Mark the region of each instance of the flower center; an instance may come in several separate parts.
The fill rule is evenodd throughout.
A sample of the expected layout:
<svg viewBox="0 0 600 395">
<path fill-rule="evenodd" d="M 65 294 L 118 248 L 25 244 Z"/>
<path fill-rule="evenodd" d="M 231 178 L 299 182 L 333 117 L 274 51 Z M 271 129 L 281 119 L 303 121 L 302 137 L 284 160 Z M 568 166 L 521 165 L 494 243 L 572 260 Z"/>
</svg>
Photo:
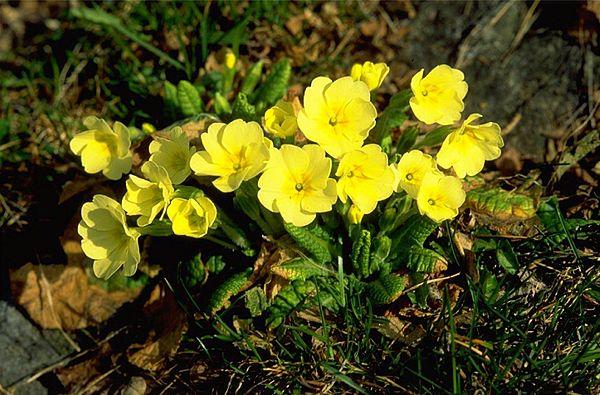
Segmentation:
<svg viewBox="0 0 600 395">
<path fill-rule="evenodd" d="M 426 90 L 424 90 L 420 93 L 422 93 L 422 96 L 427 96 L 428 95 L 428 91 Z"/>
<path fill-rule="evenodd" d="M 354 173 L 353 175 L 353 171 L 350 171 L 345 175 L 349 178 L 353 177 Z"/>
<path fill-rule="evenodd" d="M 410 181 L 411 180 L 413 179 L 413 175 L 410 173 L 409 172 L 406 176 L 406 179 Z"/>
<path fill-rule="evenodd" d="M 428 202 L 429 204 L 433 206 L 434 204 L 435 206 L 435 201 L 433 199 L 429 199 Z"/>
<path fill-rule="evenodd" d="M 240 170 L 241 168 L 241 164 L 239 163 L 237 163 L 233 165 L 233 169 L 236 171 Z"/>
<path fill-rule="evenodd" d="M 303 190 L 303 184 L 301 183 L 297 183 L 295 186 L 296 191 L 300 192 L 301 191 Z"/>
<path fill-rule="evenodd" d="M 337 118 L 334 116 L 330 118 L 329 123 L 331 126 L 335 126 L 337 123 Z"/>
</svg>

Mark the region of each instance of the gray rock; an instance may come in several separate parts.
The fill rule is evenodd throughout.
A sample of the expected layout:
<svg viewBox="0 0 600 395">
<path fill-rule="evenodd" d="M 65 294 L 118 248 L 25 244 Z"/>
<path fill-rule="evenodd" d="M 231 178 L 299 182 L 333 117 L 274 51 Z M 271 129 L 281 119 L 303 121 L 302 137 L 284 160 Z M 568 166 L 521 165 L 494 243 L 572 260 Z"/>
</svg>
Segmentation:
<svg viewBox="0 0 600 395">
<path fill-rule="evenodd" d="M 24 378 L 49 365 L 59 360 L 60 356 L 35 327 L 16 309 L 4 301 L 0 301 L 0 384 L 3 388 L 7 388 Z M 37 381 L 29 385 L 17 387 L 16 394 L 44 394 L 48 391 Z"/>
<path fill-rule="evenodd" d="M 521 35 L 529 6 L 523 2 L 425 2 L 420 4 L 416 19 L 411 21 L 407 42 L 411 42 L 400 55 L 415 69 L 425 67 L 427 71 L 437 64 L 443 63 L 454 65 L 463 71 L 469 84 L 469 91 L 465 100 L 465 113 L 478 112 L 484 114 L 484 121 L 494 121 L 505 127 L 520 117 L 514 128 L 506 138 L 506 146 L 517 149 L 524 156 L 541 162 L 544 158 L 546 136 L 562 128 L 581 102 L 580 92 L 586 92 L 582 76 L 584 53 L 578 45 L 567 40 L 562 33 L 548 29 L 529 30 L 526 34 Z"/>
</svg>

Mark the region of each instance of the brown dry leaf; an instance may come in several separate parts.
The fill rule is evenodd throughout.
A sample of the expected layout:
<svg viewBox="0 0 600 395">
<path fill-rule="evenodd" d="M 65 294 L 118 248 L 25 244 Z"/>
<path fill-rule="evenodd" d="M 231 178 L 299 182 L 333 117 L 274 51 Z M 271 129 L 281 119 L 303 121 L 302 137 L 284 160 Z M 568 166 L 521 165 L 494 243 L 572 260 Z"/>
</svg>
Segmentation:
<svg viewBox="0 0 600 395">
<path fill-rule="evenodd" d="M 110 358 L 113 351 L 109 342 L 104 342 L 96 352 L 91 357 L 73 365 L 59 368 L 54 371 L 65 388 L 66 392 L 71 393 L 77 393 L 87 386 L 92 380 L 99 376 L 104 372 L 110 369 L 112 364 Z"/>
<path fill-rule="evenodd" d="M 304 16 L 302 15 L 295 15 L 291 17 L 286 21 L 285 26 L 291 34 L 295 36 L 301 32 L 303 27 Z"/>
<path fill-rule="evenodd" d="M 153 290 L 148 300 L 144 306 L 144 314 L 151 329 L 149 335 L 144 344 L 135 344 L 129 347 L 127 351 L 127 356 L 130 363 L 143 369 L 151 371 L 157 371 L 163 366 L 167 359 L 175 354 L 179 347 L 182 336 L 187 329 L 187 319 L 185 314 L 181 310 L 172 292 L 163 285 L 159 284 Z"/>
<path fill-rule="evenodd" d="M 272 301 L 277 295 L 281 290 L 284 287 L 289 284 L 290 281 L 282 277 L 274 275 L 270 275 L 268 279 L 265 282 L 264 290 L 268 300 Z"/>
<path fill-rule="evenodd" d="M 386 317 L 387 321 L 383 324 L 379 324 L 377 327 L 378 331 L 385 336 L 392 339 L 399 340 L 405 343 L 410 344 L 414 343 L 422 339 L 425 334 L 425 330 L 421 325 L 402 320 L 398 317 L 390 313 L 386 313 Z"/>
<path fill-rule="evenodd" d="M 90 285 L 85 270 L 78 266 L 52 265 L 34 265 L 30 263 L 11 273 L 11 290 L 16 300 L 28 313 L 32 320 L 43 328 L 71 330 L 80 329 L 103 322 L 125 303 L 137 297 L 142 288 L 111 292 L 94 285 Z"/>
</svg>

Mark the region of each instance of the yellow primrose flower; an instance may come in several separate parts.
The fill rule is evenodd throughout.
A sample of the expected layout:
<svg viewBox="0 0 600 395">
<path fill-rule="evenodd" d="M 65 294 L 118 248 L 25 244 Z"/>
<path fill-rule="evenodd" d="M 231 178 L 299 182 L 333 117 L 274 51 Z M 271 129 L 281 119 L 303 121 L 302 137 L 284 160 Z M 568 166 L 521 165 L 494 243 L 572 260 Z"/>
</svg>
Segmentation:
<svg viewBox="0 0 600 395">
<path fill-rule="evenodd" d="M 192 156 L 190 163 L 191 168 L 199 176 L 218 176 L 213 182 L 214 186 L 222 192 L 231 192 L 237 189 L 241 183 L 258 175 L 264 168 L 269 158 L 269 151 L 272 146 L 271 141 L 263 135 L 263 130 L 257 122 L 246 122 L 238 118 L 228 124 L 214 123 L 210 125 L 207 132 L 200 135 L 205 151 L 199 151 Z"/>
<path fill-rule="evenodd" d="M 130 277 L 136 272 L 140 259 L 138 240 L 140 233 L 136 230 L 127 226 L 125 213 L 120 205 L 115 200 L 103 195 L 95 195 L 91 201 L 84 204 L 81 210 L 82 219 L 78 226 L 78 233 L 83 238 L 81 245 L 83 251 L 90 259 L 94 260 L 93 267 L 94 274 L 100 278 L 107 279 L 113 275 L 119 268 L 123 267 L 123 274 Z"/>
<path fill-rule="evenodd" d="M 369 132 L 375 125 L 375 119 L 378 113 L 370 100 L 369 87 L 363 81 L 355 81 L 350 77 L 344 77 L 334 81 L 325 77 L 317 77 L 312 81 L 311 86 L 306 89 L 304 96 L 304 108 L 298 113 L 298 125 L 306 138 L 317 143 L 323 147 L 327 153 L 335 158 L 341 157 L 344 153 L 361 147 Z"/>
<path fill-rule="evenodd" d="M 464 106 L 463 100 L 466 95 L 468 89 L 468 85 L 464 80 L 464 75 L 459 69 L 454 69 L 447 65 L 437 65 L 427 76 L 423 77 L 424 70 L 422 69 L 411 79 L 411 89 L 414 95 L 410 100 L 410 105 L 416 117 L 421 121 L 427 124 L 437 123 L 443 125 L 448 125 L 452 124 L 460 119 Z"/>
<path fill-rule="evenodd" d="M 424 177 L 427 173 L 438 170 L 434 159 L 430 156 L 418 150 L 411 150 L 403 155 L 397 165 L 398 179 L 398 187 L 402 188 L 408 195 L 415 200 Z"/>
<path fill-rule="evenodd" d="M 172 227 L 174 234 L 179 235 L 200 238 L 207 234 L 209 228 L 214 222 L 217 215 L 217 211 L 213 202 L 205 196 L 197 196 L 189 199 L 176 198 L 172 200 L 167 210 L 167 214 L 172 223 Z"/>
<path fill-rule="evenodd" d="M 359 224 L 362 220 L 365 214 L 365 213 L 360 210 L 355 204 L 351 205 L 348 211 L 348 218 L 351 224 Z"/>
<path fill-rule="evenodd" d="M 151 155 L 149 160 L 165 168 L 173 184 L 176 185 L 184 182 L 191 173 L 189 162 L 192 156 L 196 151 L 195 147 L 190 147 L 188 138 L 180 127 L 171 128 L 169 139 L 160 137 L 156 137 L 150 144 L 149 151 Z"/>
<path fill-rule="evenodd" d="M 418 193 L 417 200 L 417 205 L 420 213 L 427 216 L 437 222 L 441 222 L 445 220 L 454 218 L 458 214 L 458 210 L 465 200 L 466 195 L 462 187 L 462 183 L 457 177 L 451 176 L 446 176 L 438 172 L 430 172 L 425 175 Z"/>
<path fill-rule="evenodd" d="M 271 157 L 265 170 L 258 181 L 259 190 L 258 198 L 262 205 L 273 212 L 280 213 L 285 221 L 299 227 L 310 224 L 315 218 L 317 213 L 329 212 L 337 199 L 336 192 L 336 183 L 334 179 L 329 178 L 332 164 L 331 159 L 326 157 L 323 148 L 314 144 L 305 145 L 301 148 L 293 145 L 284 144 L 279 150 L 273 150 Z"/>
<path fill-rule="evenodd" d="M 345 203 L 349 197 L 354 205 L 364 214 L 370 213 L 375 209 L 378 202 L 387 198 L 392 194 L 395 186 L 395 175 L 388 163 L 387 155 L 382 151 L 380 146 L 376 144 L 369 144 L 357 150 L 347 152 L 341 159 L 336 174 L 339 179 L 337 183 L 337 193 L 341 201 Z"/>
<path fill-rule="evenodd" d="M 127 191 L 122 200 L 123 209 L 130 215 L 139 215 L 137 222 L 138 226 L 145 226 L 153 222 L 158 214 L 165 211 L 174 192 L 174 189 L 168 175 L 167 171 L 162 167 L 153 162 L 146 162 L 141 166 L 142 173 L 146 179 L 141 178 L 131 174 L 126 182 Z"/>
<path fill-rule="evenodd" d="M 283 100 L 279 100 L 275 106 L 267 110 L 264 117 L 265 128 L 268 132 L 277 137 L 284 138 L 294 136 L 298 128 L 297 119 L 292 105 L 290 102 Z"/>
<path fill-rule="evenodd" d="M 224 59 L 224 63 L 227 69 L 232 69 L 235 67 L 237 60 L 236 56 L 235 55 L 232 51 L 228 50 L 225 54 Z"/>
<path fill-rule="evenodd" d="M 85 171 L 91 174 L 97 173 L 101 171 L 108 178 L 112 180 L 117 180 L 130 171 L 132 163 L 132 156 L 129 150 L 131 142 L 128 128 L 120 122 L 115 122 L 112 130 L 105 121 L 96 117 L 91 116 L 84 119 L 83 123 L 88 130 L 77 134 L 70 140 L 70 149 L 77 155 L 81 156 L 81 161 Z"/>
<path fill-rule="evenodd" d="M 155 126 L 147 122 L 142 124 L 142 131 L 146 134 L 152 134 L 157 131 Z"/>
<path fill-rule="evenodd" d="M 485 161 L 494 160 L 498 158 L 501 153 L 501 149 L 504 145 L 500 126 L 496 123 L 489 122 L 481 125 L 473 125 L 472 123 L 477 119 L 482 118 L 482 114 L 471 114 L 463 123 L 460 127 L 448 135 L 442 145 L 436 157 L 437 163 L 443 168 L 448 170 L 451 166 L 459 178 L 464 178 L 466 175 L 473 176 L 482 171 Z"/>
<path fill-rule="evenodd" d="M 354 64 L 351 70 L 351 77 L 356 81 L 361 81 L 365 82 L 370 90 L 372 91 L 380 87 L 384 80 L 387 76 L 389 72 L 389 67 L 384 63 L 379 63 L 375 64 L 369 61 L 368 61 L 363 64 Z"/>
</svg>

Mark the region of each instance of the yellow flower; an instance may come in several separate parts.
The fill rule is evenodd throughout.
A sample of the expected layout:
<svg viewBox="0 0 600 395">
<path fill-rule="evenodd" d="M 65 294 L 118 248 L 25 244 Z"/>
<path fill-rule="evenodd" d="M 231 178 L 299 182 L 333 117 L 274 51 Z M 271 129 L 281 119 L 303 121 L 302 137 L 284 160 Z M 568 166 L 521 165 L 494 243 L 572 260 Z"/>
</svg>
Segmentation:
<svg viewBox="0 0 600 395">
<path fill-rule="evenodd" d="M 361 81 L 355 81 L 350 77 L 344 77 L 334 81 L 325 77 L 317 77 L 312 81 L 311 86 L 306 89 L 304 96 L 304 108 L 298 113 L 298 125 L 306 138 L 317 143 L 323 147 L 327 153 L 335 158 L 341 157 L 344 153 L 361 147 L 369 132 L 375 125 L 375 119 L 378 113 L 370 100 L 370 94 L 367 85 Z"/>
<path fill-rule="evenodd" d="M 398 187 L 402 188 L 408 195 L 415 200 L 424 177 L 427 173 L 438 170 L 434 159 L 430 156 L 418 150 L 413 150 L 404 154 L 397 165 L 398 179 Z"/>
<path fill-rule="evenodd" d="M 83 251 L 90 259 L 94 260 L 93 267 L 94 274 L 100 278 L 107 279 L 113 275 L 119 268 L 123 267 L 123 274 L 130 277 L 136 272 L 140 259 L 138 240 L 140 233 L 136 230 L 127 226 L 125 213 L 117 201 L 103 195 L 95 195 L 91 201 L 84 204 L 81 210 L 82 219 L 78 226 L 78 233 L 83 238 L 81 245 Z"/>
<path fill-rule="evenodd" d="M 347 152 L 341 159 L 336 174 L 339 179 L 337 183 L 337 193 L 341 201 L 345 203 L 349 197 L 354 205 L 364 214 L 371 213 L 376 207 L 378 202 L 387 198 L 392 194 L 395 186 L 395 176 L 393 171 L 388 164 L 388 159 L 386 154 L 382 151 L 380 146 L 375 144 L 368 144 L 358 150 Z"/>
<path fill-rule="evenodd" d="M 389 67 L 384 63 L 379 63 L 375 64 L 368 61 L 363 64 L 354 64 L 351 70 L 351 77 L 356 81 L 361 81 L 365 82 L 370 90 L 372 91 L 380 87 L 383 81 L 389 73 Z"/>
<path fill-rule="evenodd" d="M 263 130 L 257 122 L 246 122 L 238 118 L 228 124 L 214 123 L 210 125 L 207 132 L 201 135 L 202 143 L 206 151 L 199 151 L 192 156 L 190 163 L 191 168 L 198 175 L 219 177 L 212 182 L 216 188 L 223 192 L 231 192 L 237 189 L 241 183 L 258 175 L 264 168 L 269 158 L 269 151 L 272 146 L 271 141 L 263 135 Z"/>
<path fill-rule="evenodd" d="M 281 99 L 277 104 L 266 111 L 264 120 L 265 124 L 265 128 L 268 132 L 277 137 L 284 138 L 294 136 L 298 128 L 297 121 L 293 106 L 290 102 Z"/>
<path fill-rule="evenodd" d="M 457 177 L 451 176 L 446 176 L 437 172 L 430 172 L 425 175 L 418 193 L 417 200 L 417 205 L 420 213 L 427 216 L 437 222 L 441 222 L 445 220 L 454 218 L 458 214 L 458 210 L 465 200 L 466 195 L 463 189 L 461 181 Z"/>
<path fill-rule="evenodd" d="M 215 221 L 217 214 L 216 208 L 212 201 L 206 197 L 202 196 L 198 196 L 188 199 L 176 198 L 172 200 L 167 210 L 167 214 L 172 223 L 172 227 L 173 231 L 176 235 L 180 235 L 198 238 L 202 237 L 207 234 L 209 228 Z"/>
<path fill-rule="evenodd" d="M 353 205 L 350 206 L 348 213 L 348 218 L 351 224 L 359 224 L 362 220 L 365 214 L 365 213 L 360 210 L 357 206 L 353 204 Z"/>
<path fill-rule="evenodd" d="M 410 105 L 416 117 L 421 121 L 427 124 L 437 123 L 443 125 L 449 125 L 459 120 L 464 107 L 463 99 L 466 95 L 468 89 L 468 85 L 464 80 L 464 75 L 459 69 L 454 69 L 447 65 L 437 65 L 427 76 L 423 77 L 423 68 L 411 79 L 411 88 L 414 95 L 410 100 Z"/>
<path fill-rule="evenodd" d="M 237 60 L 236 56 L 235 55 L 232 51 L 228 50 L 225 54 L 224 59 L 224 63 L 227 69 L 232 69 L 235 67 Z"/>
<path fill-rule="evenodd" d="M 190 147 L 189 141 L 186 135 L 180 127 L 175 127 L 170 132 L 170 139 L 160 137 L 156 137 L 150 144 L 149 151 L 151 155 L 149 160 L 165 168 L 173 184 L 176 185 L 184 182 L 191 173 L 189 162 L 192 156 L 196 151 L 195 147 Z"/>
<path fill-rule="evenodd" d="M 115 122 L 112 130 L 105 121 L 96 117 L 90 116 L 85 119 L 83 123 L 89 129 L 74 136 L 70 142 L 70 148 L 77 155 L 81 156 L 82 165 L 87 173 L 93 174 L 101 171 L 108 178 L 112 180 L 116 180 L 120 179 L 122 175 L 130 171 L 132 163 L 132 157 L 129 150 L 131 142 L 128 128 L 120 122 Z"/>
<path fill-rule="evenodd" d="M 146 134 L 153 134 L 155 131 L 156 133 L 156 127 L 153 125 L 149 123 L 143 123 L 142 126 L 142 131 Z"/>
<path fill-rule="evenodd" d="M 158 214 L 165 211 L 174 192 L 174 189 L 169 178 L 167 171 L 162 167 L 153 162 L 146 162 L 141 166 L 142 173 L 147 179 L 141 178 L 131 174 L 126 182 L 127 191 L 122 200 L 123 209 L 130 215 L 141 215 L 137 220 L 138 226 L 145 226 L 153 222 Z"/>
<path fill-rule="evenodd" d="M 318 145 L 310 144 L 300 147 L 285 144 L 278 150 L 273 150 L 270 161 L 258 182 L 259 189 L 258 198 L 262 205 L 273 212 L 280 213 L 285 221 L 299 227 L 310 224 L 315 218 L 317 213 L 329 212 L 337 199 L 336 192 L 336 183 L 334 179 L 328 178 L 330 173 L 332 164 L 331 159 L 326 158 L 324 150 Z"/>
<path fill-rule="evenodd" d="M 452 167 L 459 178 L 463 178 L 467 175 L 472 176 L 477 174 L 482 171 L 485 161 L 497 159 L 501 153 L 501 148 L 504 144 L 501 134 L 501 127 L 496 123 L 489 122 L 481 125 L 472 125 L 474 121 L 482 117 L 480 114 L 471 114 L 463 123 L 460 127 L 448 135 L 442 145 L 436 157 L 437 162 L 442 168 L 447 169 Z"/>
</svg>

